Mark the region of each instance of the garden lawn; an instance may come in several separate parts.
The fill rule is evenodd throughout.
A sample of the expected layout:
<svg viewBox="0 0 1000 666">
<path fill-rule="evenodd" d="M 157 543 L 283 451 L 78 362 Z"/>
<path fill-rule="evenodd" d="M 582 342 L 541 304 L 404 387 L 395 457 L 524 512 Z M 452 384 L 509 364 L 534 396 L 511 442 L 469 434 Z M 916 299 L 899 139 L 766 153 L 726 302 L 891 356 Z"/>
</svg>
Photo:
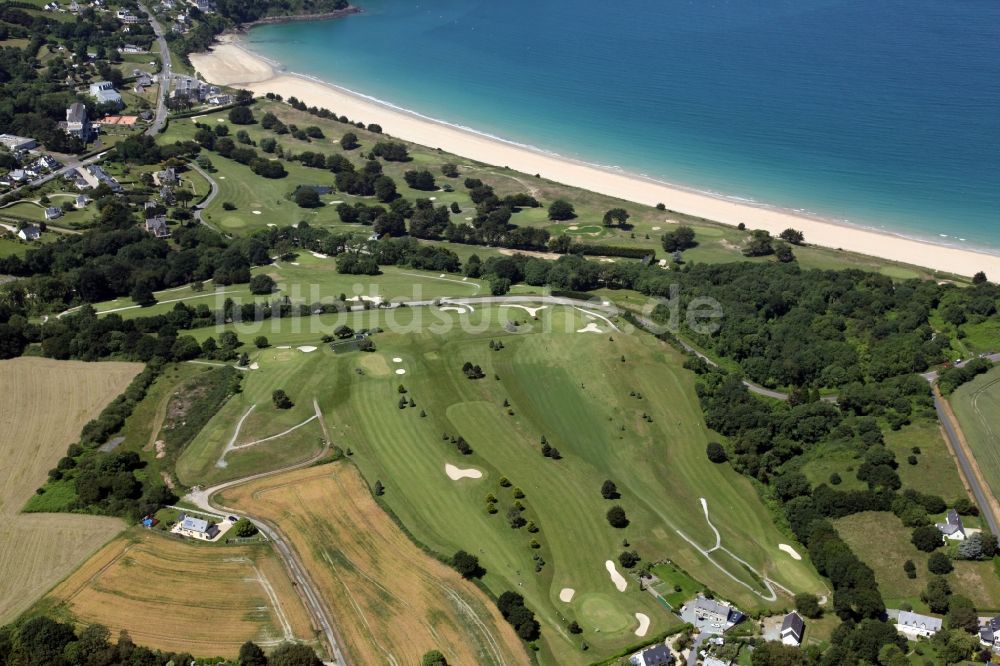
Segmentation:
<svg viewBox="0 0 1000 666">
<path fill-rule="evenodd" d="M 957 389 L 948 399 L 960 423 L 961 429 L 994 496 L 1000 498 L 1000 448 L 996 447 L 997 433 L 1000 429 L 995 417 L 1000 411 L 1000 368 L 995 368 Z"/>
</svg>

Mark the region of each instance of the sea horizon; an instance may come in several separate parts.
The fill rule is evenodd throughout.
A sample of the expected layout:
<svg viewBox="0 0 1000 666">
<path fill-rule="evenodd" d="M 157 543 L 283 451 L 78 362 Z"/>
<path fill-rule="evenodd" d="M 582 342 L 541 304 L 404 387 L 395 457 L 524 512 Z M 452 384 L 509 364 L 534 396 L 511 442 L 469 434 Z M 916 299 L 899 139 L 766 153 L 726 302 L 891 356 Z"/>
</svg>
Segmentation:
<svg viewBox="0 0 1000 666">
<path fill-rule="evenodd" d="M 930 210 L 896 210 L 888 195 L 876 188 L 870 192 L 881 205 L 869 210 L 865 198 L 845 198 L 841 188 L 833 187 L 823 193 L 823 178 L 794 187 L 754 186 L 754 181 L 745 177 L 746 169 L 762 159 L 751 152 L 741 153 L 747 163 L 724 165 L 695 157 L 684 162 L 673 158 L 648 162 L 628 145 L 616 145 L 612 154 L 602 154 L 601 146 L 575 130 L 540 135 L 532 132 L 532 124 L 514 114 L 504 114 L 502 120 L 476 109 L 474 113 L 461 114 L 461 104 L 450 104 L 425 93 L 413 95 L 414 88 L 401 84 L 374 65 L 366 69 L 352 60 L 346 70 L 328 65 L 336 60 L 328 45 L 337 44 L 336 50 L 357 47 L 356 40 L 346 38 L 359 31 L 352 24 L 363 25 L 362 36 L 387 28 L 382 22 L 406 17 L 421 10 L 408 4 L 402 8 L 384 0 L 371 0 L 360 5 L 365 12 L 341 19 L 256 26 L 238 38 L 239 45 L 271 63 L 279 71 L 310 79 L 399 112 L 554 157 L 733 202 L 938 245 L 1000 255 L 1000 216 L 1000 181 L 978 188 L 982 200 L 955 192 L 956 204 L 946 215 Z M 440 16 L 430 21 L 448 24 L 456 20 L 449 13 L 456 3 L 447 1 Z M 971 162 L 964 167 L 981 167 L 987 175 L 1000 165 L 1000 157 L 994 156 L 997 164 Z M 813 5 L 843 5 L 840 0 L 809 0 Z M 329 57 L 314 59 L 308 54 L 319 49 Z M 357 60 L 366 61 L 366 53 L 353 50 Z M 424 90 L 426 81 L 418 80 L 415 89 Z M 542 117 L 542 127 L 548 127 L 553 119 Z M 443 91 L 439 84 L 430 87 L 435 94 Z M 950 172 L 941 178 L 954 180 L 956 175 Z M 986 145 L 996 138 L 992 135 L 984 137 Z M 820 192 L 823 196 L 809 198 L 810 192 Z M 1000 114 L 1000 94 L 994 97 Z M 375 20 L 377 24 L 364 24 L 364 19 Z M 539 115 L 529 115 L 529 120 L 538 121 Z M 838 200 L 842 205 L 830 205 L 831 200 Z"/>
</svg>

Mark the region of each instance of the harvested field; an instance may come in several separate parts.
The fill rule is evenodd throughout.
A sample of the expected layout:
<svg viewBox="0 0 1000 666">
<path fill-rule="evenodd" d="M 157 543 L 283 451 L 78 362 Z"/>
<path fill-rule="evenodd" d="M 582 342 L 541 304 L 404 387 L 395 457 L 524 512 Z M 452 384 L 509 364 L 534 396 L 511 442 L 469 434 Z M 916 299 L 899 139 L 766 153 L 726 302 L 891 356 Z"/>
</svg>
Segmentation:
<svg viewBox="0 0 1000 666">
<path fill-rule="evenodd" d="M 322 594 L 344 644 L 343 648 L 351 663 L 418 663 L 422 654 L 431 649 L 441 650 L 451 664 L 528 664 L 528 658 L 523 645 L 489 599 L 473 585 L 414 545 L 374 500 L 354 466 L 342 463 L 290 472 L 225 491 L 224 503 L 276 523 L 299 554 Z"/>
<path fill-rule="evenodd" d="M 112 542 L 57 587 L 42 602 L 58 616 L 65 615 L 83 623 L 102 623 L 110 628 L 113 636 L 123 629 L 139 644 L 168 651 L 187 651 L 196 656 L 235 657 L 242 643 L 250 639 L 265 647 L 287 640 L 313 638 L 309 618 L 281 565 L 267 544 L 220 548 L 189 542 L 138 529 Z"/>
<path fill-rule="evenodd" d="M 0 484 L 0 569 L 4 574 L 4 584 L 0 589 L 0 624 L 12 620 L 123 528 L 119 519 L 84 515 L 17 514 L 37 488 L 45 482 L 47 473 L 65 453 L 68 445 L 76 440 L 84 424 L 99 414 L 102 408 L 121 392 L 142 368 L 140 363 L 88 363 L 27 357 L 0 362 L 0 393 L 6 402 L 0 416 Z"/>
</svg>

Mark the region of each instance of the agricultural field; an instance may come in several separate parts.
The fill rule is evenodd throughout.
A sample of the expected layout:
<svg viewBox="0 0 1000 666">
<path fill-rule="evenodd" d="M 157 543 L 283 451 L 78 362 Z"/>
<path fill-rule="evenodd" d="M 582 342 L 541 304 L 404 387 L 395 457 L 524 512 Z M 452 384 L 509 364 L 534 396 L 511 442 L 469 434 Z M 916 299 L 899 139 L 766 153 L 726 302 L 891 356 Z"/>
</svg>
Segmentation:
<svg viewBox="0 0 1000 666">
<path fill-rule="evenodd" d="M 68 445 L 76 440 L 84 424 L 98 415 L 103 407 L 121 392 L 143 367 L 138 363 L 90 363 L 23 357 L 0 362 L 0 392 L 5 401 L 0 427 L 0 501 L 0 571 L 4 572 L 5 583 L 0 589 L 0 623 L 9 622 L 124 528 L 122 522 L 114 518 L 79 515 L 19 514 L 20 510 L 46 479 L 46 474 L 65 453 Z"/>
<path fill-rule="evenodd" d="M 864 512 L 835 520 L 834 524 L 841 537 L 865 564 L 872 568 L 887 607 L 898 608 L 904 603 L 910 603 L 917 612 L 928 612 L 927 606 L 920 598 L 920 592 L 926 587 L 930 574 L 927 567 L 928 554 L 917 549 L 910 540 L 912 530 L 905 527 L 894 514 L 886 512 Z M 992 562 L 954 561 L 955 570 L 946 576 L 953 593 L 967 596 L 980 612 L 1000 612 L 1000 580 Z M 911 560 L 916 564 L 917 577 L 909 580 L 902 566 L 907 560 Z"/>
<path fill-rule="evenodd" d="M 739 250 L 748 233 L 702 219 L 627 202 L 514 171 L 475 162 L 406 141 L 412 160 L 404 163 L 383 163 L 384 172 L 395 180 L 399 194 L 409 199 L 432 198 L 437 205 L 457 203 L 463 212 L 452 216 L 455 223 L 468 219 L 475 207 L 462 183 L 466 177 L 479 178 L 494 186 L 499 196 L 527 191 L 545 205 L 561 197 L 573 203 L 578 217 L 568 222 L 548 221 L 545 208 L 525 209 L 515 214 L 510 222 L 523 226 L 545 226 L 554 236 L 565 234 L 583 242 L 647 248 L 664 256 L 659 237 L 677 223 L 693 225 L 699 246 L 685 252 L 687 262 L 771 261 L 767 258 L 744 258 Z M 336 231 L 357 231 L 365 228 L 341 222 L 335 210 L 337 203 L 373 202 L 369 199 L 338 193 L 322 196 L 323 207 L 303 210 L 289 198 L 298 184 L 332 185 L 333 175 L 328 171 L 306 167 L 296 162 L 283 162 L 289 176 L 272 181 L 252 175 L 248 167 L 206 150 L 213 165 L 213 176 L 220 188 L 219 196 L 206 208 L 205 219 L 220 230 L 244 236 L 273 223 L 282 226 L 302 221 Z M 256 124 L 229 129 L 245 129 L 255 144 L 265 137 L 275 138 L 286 154 L 312 151 L 326 154 L 341 153 L 360 164 L 360 154 L 387 137 L 308 114 L 277 102 L 262 100 L 253 107 L 257 119 L 271 111 L 283 122 L 301 127 L 318 126 L 325 138 L 302 141 L 289 134 L 278 136 Z M 794 250 L 802 267 L 824 269 L 851 267 L 880 272 L 896 279 L 933 276 L 925 269 L 827 249 L 804 246 Z M 228 122 L 227 110 L 173 122 L 161 138 L 165 142 L 194 139 L 196 121 L 214 126 Z M 447 182 L 454 190 L 428 192 L 409 189 L 403 178 L 404 171 L 425 168 L 435 175 L 439 187 Z M 630 212 L 629 228 L 607 228 L 601 223 L 605 210 L 622 206 Z M 339 138 L 349 130 L 358 136 L 361 148 L 345 152 L 339 145 Z M 449 162 L 459 165 L 461 176 L 451 179 L 441 176 L 440 165 Z M 223 203 L 233 204 L 234 210 L 225 210 Z"/>
<path fill-rule="evenodd" d="M 38 607 L 54 616 L 69 618 L 82 624 L 99 623 L 108 626 L 114 636 L 124 629 L 139 644 L 168 651 L 190 652 L 197 657 L 235 657 L 243 641 L 251 640 L 263 646 L 273 646 L 285 640 L 313 640 L 310 618 L 280 563 L 267 544 L 220 547 L 181 540 L 136 527 L 103 549 L 44 597 Z"/>
<path fill-rule="evenodd" d="M 997 434 L 996 415 L 1000 409 L 1000 368 L 994 368 L 957 389 L 948 399 L 958 419 L 965 439 L 971 449 L 977 463 L 994 497 L 1000 498 L 1000 449 L 997 445 Z"/>
<path fill-rule="evenodd" d="M 374 500 L 370 491 L 353 464 L 342 462 L 290 472 L 228 489 L 219 501 L 278 525 L 300 556 L 332 613 L 350 663 L 417 663 L 424 652 L 440 649 L 451 664 L 529 664 L 525 648 L 488 597 L 450 568 L 420 550 Z"/>
<path fill-rule="evenodd" d="M 795 540 L 779 530 L 750 483 L 727 466 L 712 465 L 704 453 L 709 438 L 693 390 L 693 375 L 681 368 L 682 356 L 649 335 L 618 333 L 612 323 L 574 308 L 477 307 L 473 310 L 448 307 L 363 312 L 230 326 L 247 343 L 262 332 L 274 347 L 250 354 L 259 369 L 247 372 L 243 394 L 232 399 L 198 436 L 177 464 L 182 483 L 208 485 L 236 474 L 217 464 L 229 441 L 267 438 L 311 417 L 315 397 L 338 446 L 347 450 L 370 486 L 380 480 L 386 489 L 383 500 L 418 542 L 447 557 L 460 548 L 476 554 L 488 572 L 484 582 L 495 596 L 508 589 L 522 593 L 543 624 L 543 662 L 580 663 L 614 653 L 639 639 L 636 612 L 649 617 L 648 636 L 667 630 L 676 621 L 652 595 L 640 591 L 636 578 L 616 564 L 622 550 L 634 550 L 650 562 L 668 558 L 721 595 L 751 609 L 788 605 L 781 595 L 771 604 L 762 576 L 794 591 L 829 592 L 806 559 L 796 560 L 777 547 Z M 356 329 L 380 326 L 374 353 L 337 353 L 318 342 L 319 333 L 342 323 Z M 537 531 L 510 529 L 506 512 L 518 501 Z M 296 406 L 277 415 L 269 399 L 275 388 L 285 388 Z M 630 524 L 624 529 L 611 528 L 604 515 L 616 503 L 624 507 Z M 616 483 L 622 498 L 610 502 L 601 497 L 601 485 L 609 478 Z M 483 379 L 466 379 L 461 370 L 466 361 L 482 366 Z M 541 456 L 541 436 L 562 453 L 559 461 Z M 619 592 L 605 564 L 610 559 L 625 588 Z M 472 451 L 463 456 L 449 438 L 466 439 Z M 585 633 L 574 637 L 565 629 L 571 620 L 579 621 Z M 451 480 L 445 465 L 475 477 Z M 197 339 L 220 332 L 212 327 L 191 332 Z M 497 513 L 487 513 L 487 497 L 494 496 Z M 236 427 L 252 403 L 256 406 L 236 433 Z M 504 342 L 502 351 L 490 351 L 490 340 Z M 566 588 L 574 591 L 570 602 L 559 600 Z M 311 452 L 305 447 L 296 449 L 301 460 Z M 401 409 L 400 397 L 415 403 Z M 279 445 L 281 437 L 260 446 Z M 515 499 L 514 486 L 526 496 Z"/>
</svg>

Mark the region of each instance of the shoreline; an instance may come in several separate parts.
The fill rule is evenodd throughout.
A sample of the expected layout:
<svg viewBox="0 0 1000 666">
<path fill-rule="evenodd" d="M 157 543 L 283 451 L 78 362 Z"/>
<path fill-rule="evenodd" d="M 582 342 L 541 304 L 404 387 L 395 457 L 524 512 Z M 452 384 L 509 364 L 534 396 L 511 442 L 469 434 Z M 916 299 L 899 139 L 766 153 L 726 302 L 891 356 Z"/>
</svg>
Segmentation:
<svg viewBox="0 0 1000 666">
<path fill-rule="evenodd" d="M 266 17 L 247 23 L 240 25 L 237 30 L 241 33 L 246 33 L 253 27 L 259 25 L 280 24 L 284 23 L 338 19 L 363 12 L 362 8 L 351 5 L 346 8 L 323 13 L 288 15 Z"/>
<path fill-rule="evenodd" d="M 311 76 L 287 71 L 283 66 L 248 50 L 238 42 L 237 34 L 223 35 L 209 53 L 191 54 L 192 65 L 211 84 L 244 87 L 261 96 L 269 91 L 287 98 L 293 95 L 311 106 L 324 107 L 355 120 L 380 124 L 386 135 L 438 149 L 476 161 L 542 177 L 568 185 L 652 207 L 662 202 L 668 210 L 731 226 L 743 223 L 750 229 L 765 229 L 776 235 L 789 226 L 804 232 L 807 244 L 846 251 L 963 276 L 983 271 L 993 279 L 1000 278 L 1000 255 L 985 249 L 963 248 L 845 222 L 820 218 L 799 212 L 731 198 L 576 160 L 438 120 Z"/>
</svg>

